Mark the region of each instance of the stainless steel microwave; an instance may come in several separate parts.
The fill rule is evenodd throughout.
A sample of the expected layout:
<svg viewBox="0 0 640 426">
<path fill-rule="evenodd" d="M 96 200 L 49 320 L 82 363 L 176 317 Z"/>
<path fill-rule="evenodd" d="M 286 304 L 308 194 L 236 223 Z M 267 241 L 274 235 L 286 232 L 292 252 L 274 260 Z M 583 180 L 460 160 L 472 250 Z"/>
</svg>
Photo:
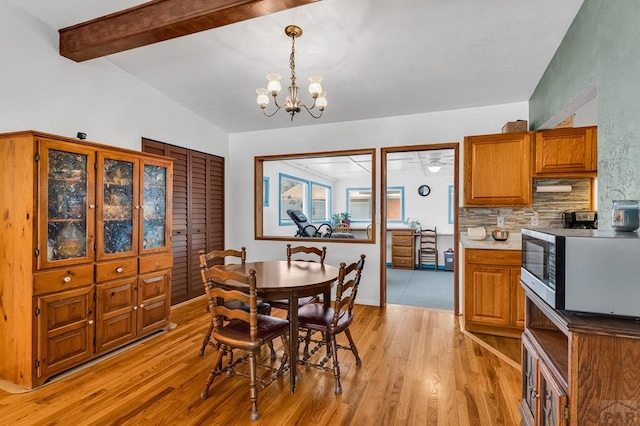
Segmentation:
<svg viewBox="0 0 640 426">
<path fill-rule="evenodd" d="M 532 229 L 522 228 L 522 254 L 521 279 L 524 284 L 554 309 L 588 313 L 640 317 L 640 239 L 636 232 L 618 232 L 584 229 Z"/>
</svg>

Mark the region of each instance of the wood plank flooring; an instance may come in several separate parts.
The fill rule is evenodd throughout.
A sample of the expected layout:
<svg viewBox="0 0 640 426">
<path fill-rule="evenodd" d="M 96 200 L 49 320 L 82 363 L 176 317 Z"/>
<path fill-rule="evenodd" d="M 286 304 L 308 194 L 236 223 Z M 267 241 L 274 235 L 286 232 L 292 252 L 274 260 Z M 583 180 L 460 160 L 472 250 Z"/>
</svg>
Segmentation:
<svg viewBox="0 0 640 426">
<path fill-rule="evenodd" d="M 400 306 L 374 307 L 356 305 L 356 319 L 351 327 L 363 364 L 356 368 L 353 356 L 348 351 L 339 351 L 342 379 L 343 395 L 335 396 L 333 374 L 308 367 L 299 367 L 300 378 L 295 394 L 290 394 L 288 374 L 259 393 L 258 404 L 261 416 L 256 425 L 327 424 L 332 425 L 516 425 L 520 423 L 519 402 L 520 372 L 460 332 L 457 319 L 452 312 Z M 172 309 L 172 319 L 176 328 L 95 365 L 24 394 L 11 394 L 0 390 L 0 425 L 251 425 L 248 381 L 242 377 L 216 378 L 208 400 L 200 400 L 200 393 L 214 357 L 214 350 L 210 347 L 203 358 L 197 354 L 209 320 L 204 300 L 200 299 Z M 283 348 L 278 340 L 276 347 L 280 356 Z M 262 354 L 268 363 L 266 347 Z"/>
</svg>

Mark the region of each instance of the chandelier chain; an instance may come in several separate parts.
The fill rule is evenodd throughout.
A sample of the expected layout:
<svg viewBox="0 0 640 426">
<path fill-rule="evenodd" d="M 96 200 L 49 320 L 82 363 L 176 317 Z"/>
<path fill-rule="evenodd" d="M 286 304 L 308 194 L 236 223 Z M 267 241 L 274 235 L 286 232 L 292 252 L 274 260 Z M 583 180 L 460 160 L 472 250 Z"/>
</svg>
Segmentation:
<svg viewBox="0 0 640 426">
<path fill-rule="evenodd" d="M 295 69 L 295 36 L 292 36 L 292 47 L 290 57 L 291 82 L 294 87 L 295 85 L 296 80 Z"/>
</svg>

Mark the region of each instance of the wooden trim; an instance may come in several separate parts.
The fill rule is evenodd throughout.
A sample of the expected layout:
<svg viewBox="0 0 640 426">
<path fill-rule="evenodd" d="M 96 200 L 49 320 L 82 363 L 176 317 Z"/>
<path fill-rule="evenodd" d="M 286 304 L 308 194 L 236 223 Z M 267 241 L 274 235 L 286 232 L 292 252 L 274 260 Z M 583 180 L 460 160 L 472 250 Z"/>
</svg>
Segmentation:
<svg viewBox="0 0 640 426">
<path fill-rule="evenodd" d="M 254 156 L 254 239 L 259 240 L 286 241 L 300 241 L 300 239 L 292 236 L 264 236 L 263 222 L 264 214 L 263 197 L 261 189 L 263 184 L 263 174 L 264 161 L 268 161 L 283 160 L 301 158 L 309 158 L 357 155 L 371 155 L 372 166 L 371 169 L 371 182 L 372 200 L 376 200 L 376 148 L 359 149 L 304 153 L 285 154 L 262 156 Z M 375 243 L 375 228 L 374 233 L 371 239 L 314 238 L 305 237 L 304 242 L 318 242 L 356 244 L 371 244 Z M 375 201 L 372 205 L 372 223 L 375 223 L 376 212 Z"/>
<path fill-rule="evenodd" d="M 459 207 L 459 154 L 460 146 L 459 142 L 451 142 L 449 143 L 443 143 L 405 146 L 385 147 L 381 148 L 381 180 L 380 187 L 381 191 L 379 200 L 380 206 L 380 225 L 381 229 L 380 248 L 380 306 L 386 305 L 386 243 L 387 239 L 386 206 L 387 168 L 386 166 L 388 153 L 414 151 L 422 151 L 446 149 L 454 149 L 454 204 L 452 207 L 456 213 Z M 460 291 L 459 277 L 460 273 L 461 257 L 459 253 L 454 258 L 455 263 L 454 268 L 454 314 L 460 315 L 459 297 Z M 454 214 L 454 247 L 457 252 L 459 234 L 458 215 Z"/>
<path fill-rule="evenodd" d="M 61 56 L 80 62 L 183 36 L 266 15 L 315 2 L 320 0 L 154 0 L 120 11 L 68 27 L 59 30 L 59 51 Z"/>
</svg>

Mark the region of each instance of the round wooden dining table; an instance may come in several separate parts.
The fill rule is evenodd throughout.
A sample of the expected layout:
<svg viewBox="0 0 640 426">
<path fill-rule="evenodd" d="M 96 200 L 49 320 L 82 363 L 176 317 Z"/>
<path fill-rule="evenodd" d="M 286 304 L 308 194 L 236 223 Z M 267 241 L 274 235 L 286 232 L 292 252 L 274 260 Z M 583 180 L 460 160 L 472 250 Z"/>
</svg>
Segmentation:
<svg viewBox="0 0 640 426">
<path fill-rule="evenodd" d="M 308 296 L 323 294 L 323 300 L 325 304 L 329 304 L 331 300 L 331 287 L 338 277 L 339 268 L 330 265 L 312 262 L 300 261 L 262 261 L 258 262 L 247 262 L 243 264 L 229 264 L 216 266 L 223 270 L 240 272 L 247 275 L 252 268 L 256 270 L 256 288 L 259 296 L 267 300 L 289 299 L 289 316 L 290 334 L 289 338 L 290 352 L 290 373 L 291 393 L 295 392 L 298 339 L 298 298 Z M 224 286 L 233 286 L 231 281 L 227 281 Z M 239 283 L 237 287 L 247 287 Z"/>
</svg>

